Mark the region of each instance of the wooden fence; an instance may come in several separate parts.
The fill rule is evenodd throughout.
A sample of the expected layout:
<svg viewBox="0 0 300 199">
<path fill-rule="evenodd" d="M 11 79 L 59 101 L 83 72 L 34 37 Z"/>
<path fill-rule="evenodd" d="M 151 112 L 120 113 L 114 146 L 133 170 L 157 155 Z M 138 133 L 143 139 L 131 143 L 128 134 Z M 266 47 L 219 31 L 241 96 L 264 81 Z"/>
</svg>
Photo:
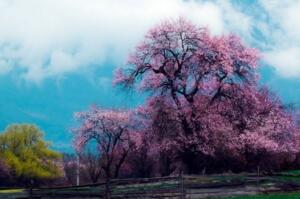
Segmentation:
<svg viewBox="0 0 300 199">
<path fill-rule="evenodd" d="M 274 177 L 259 177 L 248 175 L 220 175 L 204 176 L 178 175 L 178 176 L 151 178 L 127 179 L 112 179 L 109 184 L 111 193 L 113 199 L 130 198 L 141 198 L 146 199 L 155 198 L 184 199 L 203 198 L 213 196 L 238 195 L 244 195 L 255 194 L 265 192 L 269 192 L 287 190 L 298 190 L 300 186 L 297 182 L 286 182 Z M 76 197 L 81 198 L 105 198 L 105 182 L 79 186 L 46 188 L 41 188 L 34 190 L 34 197 L 39 198 L 54 198 L 58 199 L 63 198 L 72 198 Z"/>
</svg>

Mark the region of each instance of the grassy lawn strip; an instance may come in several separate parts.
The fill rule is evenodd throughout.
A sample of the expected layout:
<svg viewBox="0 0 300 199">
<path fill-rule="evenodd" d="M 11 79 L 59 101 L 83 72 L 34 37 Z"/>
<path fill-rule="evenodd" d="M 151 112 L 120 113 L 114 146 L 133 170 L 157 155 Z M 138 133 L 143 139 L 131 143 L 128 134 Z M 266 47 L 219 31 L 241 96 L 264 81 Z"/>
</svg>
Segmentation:
<svg viewBox="0 0 300 199">
<path fill-rule="evenodd" d="M 264 195 L 245 196 L 238 196 L 222 198 L 214 198 L 217 199 L 299 199 L 300 197 L 300 192 L 294 192 L 292 193 L 276 193 Z"/>
<path fill-rule="evenodd" d="M 0 190 L 0 194 L 4 194 L 15 193 L 20 193 L 24 191 L 24 189 L 3 189 L 5 190 Z"/>
<path fill-rule="evenodd" d="M 283 171 L 279 173 L 282 175 L 289 176 L 300 177 L 300 170 L 290 170 L 288 171 Z"/>
</svg>

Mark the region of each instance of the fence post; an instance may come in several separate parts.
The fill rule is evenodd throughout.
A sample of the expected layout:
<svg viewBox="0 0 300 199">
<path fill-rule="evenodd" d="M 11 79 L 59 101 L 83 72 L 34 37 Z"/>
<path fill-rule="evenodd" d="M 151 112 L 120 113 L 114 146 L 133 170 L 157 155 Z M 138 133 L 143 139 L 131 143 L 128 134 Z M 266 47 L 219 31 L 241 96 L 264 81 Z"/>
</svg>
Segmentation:
<svg viewBox="0 0 300 199">
<path fill-rule="evenodd" d="M 76 185 L 79 186 L 80 184 L 80 155 L 81 154 L 77 153 L 77 158 L 76 162 L 77 160 L 76 164 L 77 168 L 76 166 Z"/>
<path fill-rule="evenodd" d="M 180 173 L 180 179 L 181 193 L 181 199 L 185 199 L 185 195 L 184 182 L 184 178 L 182 170 Z"/>
<path fill-rule="evenodd" d="M 259 186 L 260 182 L 260 178 L 259 180 L 260 176 L 260 167 L 261 166 L 257 165 L 257 189 L 259 192 L 259 188 L 260 184 Z"/>
</svg>

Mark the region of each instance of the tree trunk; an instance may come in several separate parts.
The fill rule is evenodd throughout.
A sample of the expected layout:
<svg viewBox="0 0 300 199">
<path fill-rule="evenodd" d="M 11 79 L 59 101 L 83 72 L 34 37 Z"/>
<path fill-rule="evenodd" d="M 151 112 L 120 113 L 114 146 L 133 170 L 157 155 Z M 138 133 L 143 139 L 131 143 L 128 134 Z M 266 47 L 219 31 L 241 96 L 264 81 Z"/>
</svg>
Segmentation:
<svg viewBox="0 0 300 199">
<path fill-rule="evenodd" d="M 110 179 L 108 179 L 106 180 L 105 189 L 105 198 L 107 199 L 111 199 L 111 195 L 110 184 Z"/>
<path fill-rule="evenodd" d="M 29 198 L 33 198 L 33 190 L 32 186 L 30 186 L 29 193 Z"/>
<path fill-rule="evenodd" d="M 179 178 L 180 176 L 181 189 L 181 199 L 185 199 L 185 194 L 184 183 L 184 179 L 183 172 L 181 169 L 180 174 Z"/>
<path fill-rule="evenodd" d="M 80 184 L 80 158 L 78 153 L 77 158 L 77 162 L 76 167 L 77 165 L 76 170 L 76 185 L 79 186 Z"/>
<path fill-rule="evenodd" d="M 202 171 L 202 175 L 205 176 L 206 172 L 206 167 L 204 167 Z"/>
<path fill-rule="evenodd" d="M 29 182 L 29 198 L 33 198 L 33 190 L 34 182 L 31 178 Z"/>
</svg>

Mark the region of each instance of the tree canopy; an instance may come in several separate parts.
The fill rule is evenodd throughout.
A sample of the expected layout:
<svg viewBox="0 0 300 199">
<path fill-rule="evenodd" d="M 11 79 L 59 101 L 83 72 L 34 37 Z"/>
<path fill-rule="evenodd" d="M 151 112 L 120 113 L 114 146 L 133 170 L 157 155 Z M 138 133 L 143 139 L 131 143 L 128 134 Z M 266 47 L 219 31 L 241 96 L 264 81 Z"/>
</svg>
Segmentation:
<svg viewBox="0 0 300 199">
<path fill-rule="evenodd" d="M 59 163 L 61 156 L 59 153 L 54 151 L 50 149 L 50 143 L 43 140 L 43 133 L 37 126 L 29 124 L 15 124 L 8 127 L 0 136 L 0 154 L 4 162 L 10 170 L 12 175 L 20 181 L 27 184 L 32 182 L 31 181 L 43 179 L 50 179 L 55 178 L 62 175 Z"/>
<path fill-rule="evenodd" d="M 148 91 L 149 95 L 146 104 L 140 107 L 139 111 L 143 116 L 144 132 L 153 138 L 150 144 L 153 148 L 157 147 L 156 151 L 166 151 L 169 157 L 173 155 L 173 161 L 177 159 L 177 163 L 182 163 L 188 172 L 199 172 L 199 165 L 206 157 L 215 157 L 220 153 L 231 155 L 240 161 L 247 162 L 248 157 L 254 157 L 251 161 L 257 161 L 256 164 L 260 164 L 261 156 L 266 157 L 273 154 L 293 153 L 297 152 L 299 132 L 291 114 L 284 110 L 282 102 L 268 88 L 259 86 L 257 69 L 259 60 L 259 54 L 257 50 L 246 46 L 239 37 L 232 34 L 217 36 L 212 35 L 207 29 L 199 27 L 184 19 L 166 21 L 152 28 L 146 35 L 129 58 L 126 66 L 117 70 L 115 74 L 115 83 L 130 88 L 136 88 Z"/>
</svg>

